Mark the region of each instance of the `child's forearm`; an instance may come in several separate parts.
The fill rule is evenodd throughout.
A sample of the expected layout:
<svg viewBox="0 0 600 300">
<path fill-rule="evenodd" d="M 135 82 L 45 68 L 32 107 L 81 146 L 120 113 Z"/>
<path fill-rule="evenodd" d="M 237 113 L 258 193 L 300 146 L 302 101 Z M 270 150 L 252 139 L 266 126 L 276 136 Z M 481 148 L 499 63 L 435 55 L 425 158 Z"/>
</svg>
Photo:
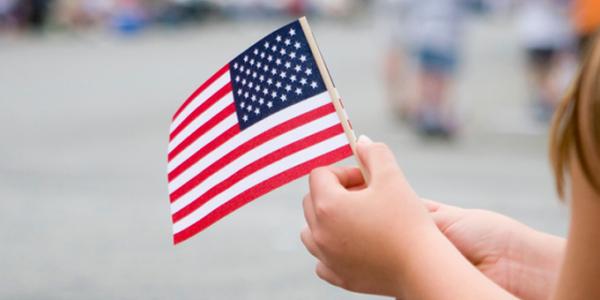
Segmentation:
<svg viewBox="0 0 600 300">
<path fill-rule="evenodd" d="M 399 266 L 399 272 L 402 290 L 397 291 L 398 298 L 405 299 L 515 299 L 515 297 L 498 286 L 481 273 L 461 255 L 459 251 L 438 231 L 433 231 L 415 241 L 416 245 L 406 245 L 406 247 L 413 247 L 424 250 L 418 252 L 412 251 L 415 255 Z"/>
</svg>

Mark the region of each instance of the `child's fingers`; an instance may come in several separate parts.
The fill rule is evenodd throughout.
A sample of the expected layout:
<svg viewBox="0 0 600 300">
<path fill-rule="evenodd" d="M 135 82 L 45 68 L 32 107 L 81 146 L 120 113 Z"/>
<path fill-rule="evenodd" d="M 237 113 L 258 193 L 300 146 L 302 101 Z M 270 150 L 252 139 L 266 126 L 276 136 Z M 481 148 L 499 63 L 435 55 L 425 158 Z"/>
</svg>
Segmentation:
<svg viewBox="0 0 600 300">
<path fill-rule="evenodd" d="M 430 213 L 436 213 L 434 212 L 444 211 L 459 212 L 463 210 L 463 208 L 446 204 L 432 200 L 424 198 L 421 199 Z"/>
<path fill-rule="evenodd" d="M 334 272 L 322 262 L 321 261 L 317 263 L 316 269 L 316 273 L 318 277 L 325 281 L 326 281 L 331 284 L 336 286 L 341 287 L 343 283 L 343 281 L 339 275 L 338 275 Z"/>
<path fill-rule="evenodd" d="M 359 168 L 355 167 L 344 167 L 334 166 L 329 168 L 337 177 L 341 185 L 348 189 L 360 186 L 365 184 L 365 182 L 361 172 Z"/>
<path fill-rule="evenodd" d="M 440 202 L 435 201 L 423 198 L 423 201 L 437 227 L 443 232 L 452 224 L 464 216 L 464 209 L 455 206 L 444 204 Z"/>
<path fill-rule="evenodd" d="M 334 166 L 332 167 L 323 167 L 315 169 L 310 173 L 309 177 L 310 193 L 316 196 L 329 192 L 342 189 L 353 189 L 362 186 L 366 183 L 359 168 L 353 167 L 340 167 Z"/>
<path fill-rule="evenodd" d="M 309 176 L 309 186 L 311 195 L 313 198 L 323 198 L 322 195 L 332 195 L 328 193 L 331 193 L 335 191 L 345 190 L 345 188 L 342 184 L 338 178 L 337 174 L 333 172 L 331 168 L 325 167 L 320 167 L 312 170 Z M 325 196 L 326 199 L 330 197 Z"/>
<path fill-rule="evenodd" d="M 423 198 L 424 199 L 422 199 L 426 207 L 430 213 L 436 212 L 437 211 L 441 208 L 443 204 L 440 203 L 435 201 Z"/>
<path fill-rule="evenodd" d="M 357 151 L 357 155 L 371 177 L 372 181 L 374 182 L 387 179 L 392 174 L 402 174 L 396 162 L 395 156 L 388 146 L 382 143 L 374 143 L 362 135 L 357 142 L 356 147 Z"/>
<path fill-rule="evenodd" d="M 453 224 L 459 220 L 464 216 L 464 210 L 458 207 L 448 206 L 431 213 L 430 214 L 435 223 L 439 230 L 443 233 Z"/>
<path fill-rule="evenodd" d="M 312 233 L 308 227 L 305 227 L 301 232 L 301 240 L 304 245 L 309 252 L 317 259 L 321 259 L 322 255 L 321 257 L 320 251 L 313 238 Z"/>
</svg>

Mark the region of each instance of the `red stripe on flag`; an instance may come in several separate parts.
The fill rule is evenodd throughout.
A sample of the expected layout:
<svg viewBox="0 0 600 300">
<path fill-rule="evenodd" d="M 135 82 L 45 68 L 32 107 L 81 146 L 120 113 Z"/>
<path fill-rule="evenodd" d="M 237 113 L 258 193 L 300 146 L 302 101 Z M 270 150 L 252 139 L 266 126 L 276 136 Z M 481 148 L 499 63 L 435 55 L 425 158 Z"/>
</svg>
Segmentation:
<svg viewBox="0 0 600 300">
<path fill-rule="evenodd" d="M 178 244 L 186 240 L 237 209 L 251 201 L 269 192 L 274 189 L 300 177 L 306 174 L 317 167 L 334 163 L 352 155 L 352 150 L 348 144 L 337 149 L 322 155 L 311 160 L 280 173 L 256 185 L 233 198 L 216 209 L 197 222 L 174 235 L 174 244 Z"/>
<path fill-rule="evenodd" d="M 223 144 L 234 136 L 240 133 L 240 129 L 238 124 L 235 124 L 213 140 L 196 152 L 185 161 L 174 169 L 168 174 L 168 181 L 170 182 L 178 176 L 183 172 L 191 165 L 199 160 L 206 155 L 211 152 L 215 149 Z M 173 202 L 173 200 L 170 201 Z"/>
<path fill-rule="evenodd" d="M 209 120 L 203 124 L 187 137 L 168 154 L 168 160 L 169 162 L 192 143 L 207 132 L 209 130 L 213 128 L 222 121 L 226 118 L 235 113 L 236 109 L 234 103 L 232 103 L 223 109 Z"/>
<path fill-rule="evenodd" d="M 332 103 L 319 107 L 278 125 L 258 135 L 239 146 L 218 160 L 173 192 L 170 195 L 172 202 L 174 201 L 217 171 L 225 166 L 238 157 L 247 152 L 278 136 L 321 117 L 336 111 Z"/>
<path fill-rule="evenodd" d="M 260 137 L 268 137 L 272 138 L 284 133 L 292 129 L 335 111 L 335 107 L 330 103 L 314 109 L 278 125 L 262 133 L 252 139 L 256 139 L 255 144 L 261 141 L 265 142 Z M 168 174 L 169 182 L 171 181 L 194 164 L 208 153 L 201 148 L 202 153 L 196 153 L 190 157 L 180 165 Z M 208 152 L 212 151 L 211 148 Z"/>
<path fill-rule="evenodd" d="M 175 114 L 173 115 L 172 120 L 175 120 L 177 117 L 193 100 L 194 99 L 203 91 L 229 70 L 229 64 L 227 64 L 224 66 L 214 74 L 205 82 L 188 97 L 181 107 L 177 110 Z"/>
<path fill-rule="evenodd" d="M 232 91 L 232 86 L 231 82 L 229 82 L 206 100 L 184 119 L 170 134 L 170 141 L 175 137 L 197 117 L 209 108 L 215 103 L 226 95 Z"/>
<path fill-rule="evenodd" d="M 203 194 L 174 214 L 172 215 L 173 223 L 177 222 L 194 211 L 208 201 L 214 197 L 255 172 L 285 157 L 344 132 L 341 124 L 337 124 L 285 146 L 264 156 L 248 165 L 242 168 L 226 179 L 220 182 L 208 190 Z"/>
</svg>

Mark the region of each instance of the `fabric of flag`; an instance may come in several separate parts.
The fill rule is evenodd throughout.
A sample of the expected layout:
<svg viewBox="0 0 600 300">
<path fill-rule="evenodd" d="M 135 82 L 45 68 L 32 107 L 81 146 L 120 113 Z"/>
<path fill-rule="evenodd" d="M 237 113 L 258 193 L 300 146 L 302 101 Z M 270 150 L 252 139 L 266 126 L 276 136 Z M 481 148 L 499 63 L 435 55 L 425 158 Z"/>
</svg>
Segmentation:
<svg viewBox="0 0 600 300">
<path fill-rule="evenodd" d="M 168 182 L 175 244 L 184 241 L 243 205 L 272 190 L 306 174 L 316 167 L 330 164 L 352 155 L 348 141 L 299 22 L 295 21 L 279 29 L 256 43 L 219 70 L 195 91 L 174 114 L 170 130 L 170 140 L 168 148 Z"/>
</svg>

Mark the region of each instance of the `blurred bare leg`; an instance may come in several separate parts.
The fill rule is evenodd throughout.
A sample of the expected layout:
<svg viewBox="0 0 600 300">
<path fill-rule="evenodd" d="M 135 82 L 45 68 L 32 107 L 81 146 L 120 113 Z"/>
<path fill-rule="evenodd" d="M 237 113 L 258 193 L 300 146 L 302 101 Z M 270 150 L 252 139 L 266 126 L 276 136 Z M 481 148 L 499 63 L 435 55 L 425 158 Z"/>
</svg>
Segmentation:
<svg viewBox="0 0 600 300">
<path fill-rule="evenodd" d="M 419 86 L 420 96 L 420 102 L 418 108 L 417 126 L 420 132 L 426 135 L 438 135 L 446 137 L 451 136 L 456 128 L 449 101 L 449 91 L 452 79 L 448 73 L 429 70 L 423 70 L 420 74 Z"/>
<path fill-rule="evenodd" d="M 387 98 L 391 106 L 400 118 L 405 119 L 409 117 L 414 109 L 412 104 L 411 93 L 411 82 L 409 74 L 409 63 L 407 58 L 400 49 L 390 49 L 384 59 L 384 72 L 386 87 Z"/>
</svg>

